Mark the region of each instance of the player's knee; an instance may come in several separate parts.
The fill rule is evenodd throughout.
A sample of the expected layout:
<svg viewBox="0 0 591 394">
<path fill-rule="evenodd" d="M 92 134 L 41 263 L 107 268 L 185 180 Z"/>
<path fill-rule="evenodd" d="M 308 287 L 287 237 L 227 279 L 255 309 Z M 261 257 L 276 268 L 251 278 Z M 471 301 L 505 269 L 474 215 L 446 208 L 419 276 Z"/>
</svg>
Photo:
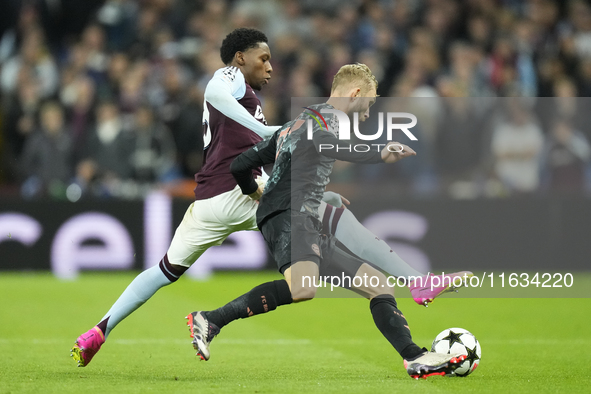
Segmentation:
<svg viewBox="0 0 591 394">
<path fill-rule="evenodd" d="M 393 287 L 385 286 L 385 287 L 377 289 L 376 288 L 375 296 L 394 296 L 394 289 Z"/>
<path fill-rule="evenodd" d="M 316 295 L 317 288 L 316 290 L 316 288 L 312 286 L 313 287 L 304 287 L 292 288 L 291 291 L 292 299 L 293 297 L 294 302 L 298 302 L 307 301 L 313 299 Z"/>
<path fill-rule="evenodd" d="M 371 287 L 366 290 L 367 292 L 367 298 L 372 299 L 380 297 L 392 297 L 394 296 L 394 292 L 392 288 L 375 288 Z"/>
<path fill-rule="evenodd" d="M 386 276 L 372 267 L 368 265 L 364 265 L 360 268 L 360 272 L 362 271 L 368 275 L 371 279 L 364 289 L 367 293 L 367 298 L 372 299 L 381 296 L 385 296 L 394 297 L 394 291 L 393 287 L 389 286 Z"/>
<path fill-rule="evenodd" d="M 383 295 L 394 296 L 394 287 L 391 286 L 386 275 L 380 273 L 379 280 L 379 284 L 380 285 L 376 286 L 376 290 L 378 290 L 377 295 Z"/>
<path fill-rule="evenodd" d="M 389 296 L 393 297 L 394 295 L 394 287 L 392 287 L 389 283 L 387 277 L 381 273 L 379 285 L 375 287 L 376 293 L 376 297 L 379 296 Z"/>
</svg>

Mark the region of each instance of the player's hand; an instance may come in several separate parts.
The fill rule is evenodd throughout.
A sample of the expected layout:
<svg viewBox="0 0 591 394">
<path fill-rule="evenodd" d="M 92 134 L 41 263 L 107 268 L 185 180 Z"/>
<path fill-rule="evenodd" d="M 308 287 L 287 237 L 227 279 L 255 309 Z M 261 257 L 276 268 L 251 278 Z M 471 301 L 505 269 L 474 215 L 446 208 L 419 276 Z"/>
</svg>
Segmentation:
<svg viewBox="0 0 591 394">
<path fill-rule="evenodd" d="M 259 184 L 258 189 L 254 192 L 248 195 L 250 198 L 256 201 L 260 200 L 263 194 L 265 184 Z"/>
<path fill-rule="evenodd" d="M 388 143 L 381 153 L 382 160 L 386 163 L 394 163 L 404 158 L 416 155 L 416 152 L 411 148 L 406 145 L 393 141 Z"/>
<path fill-rule="evenodd" d="M 346 210 L 346 206 L 351 204 L 350 201 L 343 196 L 341 194 L 341 199 L 342 203 L 341 208 L 345 208 Z"/>
</svg>

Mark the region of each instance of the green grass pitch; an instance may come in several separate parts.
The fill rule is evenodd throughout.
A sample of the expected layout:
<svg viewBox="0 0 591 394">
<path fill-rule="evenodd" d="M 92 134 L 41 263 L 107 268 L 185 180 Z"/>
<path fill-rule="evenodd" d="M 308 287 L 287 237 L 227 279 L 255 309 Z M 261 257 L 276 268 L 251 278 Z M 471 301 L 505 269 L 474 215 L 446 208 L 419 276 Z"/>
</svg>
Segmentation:
<svg viewBox="0 0 591 394">
<path fill-rule="evenodd" d="M 236 322 L 225 328 L 212 344 L 210 362 L 199 361 L 192 348 L 184 318 L 192 310 L 216 308 L 262 282 L 279 278 L 277 273 L 258 273 L 222 273 L 205 282 L 195 282 L 185 279 L 163 289 L 145 305 L 115 329 L 88 367 L 78 369 L 68 353 L 76 337 L 96 323 L 133 278 L 134 273 L 85 273 L 78 281 L 62 282 L 47 274 L 0 274 L 0 393 L 222 393 L 377 393 L 410 392 L 414 393 L 591 392 L 591 299 L 532 299 L 460 298 L 453 295 L 437 300 L 428 308 L 420 307 L 407 298 L 399 298 L 399 308 L 405 313 L 417 344 L 428 347 L 433 339 L 442 329 L 458 326 L 472 331 L 481 342 L 483 354 L 481 364 L 471 376 L 464 378 L 437 377 L 416 381 L 409 378 L 398 355 L 374 326 L 366 299 L 318 299 L 302 304 L 282 307 L 272 313 Z"/>
</svg>

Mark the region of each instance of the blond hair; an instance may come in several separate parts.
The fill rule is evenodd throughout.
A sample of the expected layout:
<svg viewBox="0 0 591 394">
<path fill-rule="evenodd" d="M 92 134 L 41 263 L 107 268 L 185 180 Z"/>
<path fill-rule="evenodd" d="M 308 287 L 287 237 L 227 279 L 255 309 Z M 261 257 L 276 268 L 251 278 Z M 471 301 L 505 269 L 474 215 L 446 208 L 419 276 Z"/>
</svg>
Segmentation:
<svg viewBox="0 0 591 394">
<path fill-rule="evenodd" d="M 374 87 L 377 91 L 378 84 L 377 80 L 368 66 L 361 63 L 357 63 L 355 64 L 348 64 L 341 67 L 334 77 L 331 92 L 332 93 L 340 86 L 353 83 L 359 83 L 358 87 L 365 93 Z"/>
</svg>

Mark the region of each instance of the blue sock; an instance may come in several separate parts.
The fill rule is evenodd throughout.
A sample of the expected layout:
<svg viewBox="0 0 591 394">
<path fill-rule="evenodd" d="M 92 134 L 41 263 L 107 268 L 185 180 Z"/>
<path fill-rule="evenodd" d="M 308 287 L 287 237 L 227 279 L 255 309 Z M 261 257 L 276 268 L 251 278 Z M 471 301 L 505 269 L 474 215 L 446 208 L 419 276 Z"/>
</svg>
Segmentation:
<svg viewBox="0 0 591 394">
<path fill-rule="evenodd" d="M 113 305 L 98 325 L 103 332 L 106 338 L 114 327 L 142 305 L 150 298 L 161 288 L 172 283 L 178 279 L 186 269 L 185 267 L 173 266 L 168 262 L 167 256 L 165 256 L 159 265 L 153 267 L 146 270 L 137 276 L 125 290 Z"/>
</svg>

